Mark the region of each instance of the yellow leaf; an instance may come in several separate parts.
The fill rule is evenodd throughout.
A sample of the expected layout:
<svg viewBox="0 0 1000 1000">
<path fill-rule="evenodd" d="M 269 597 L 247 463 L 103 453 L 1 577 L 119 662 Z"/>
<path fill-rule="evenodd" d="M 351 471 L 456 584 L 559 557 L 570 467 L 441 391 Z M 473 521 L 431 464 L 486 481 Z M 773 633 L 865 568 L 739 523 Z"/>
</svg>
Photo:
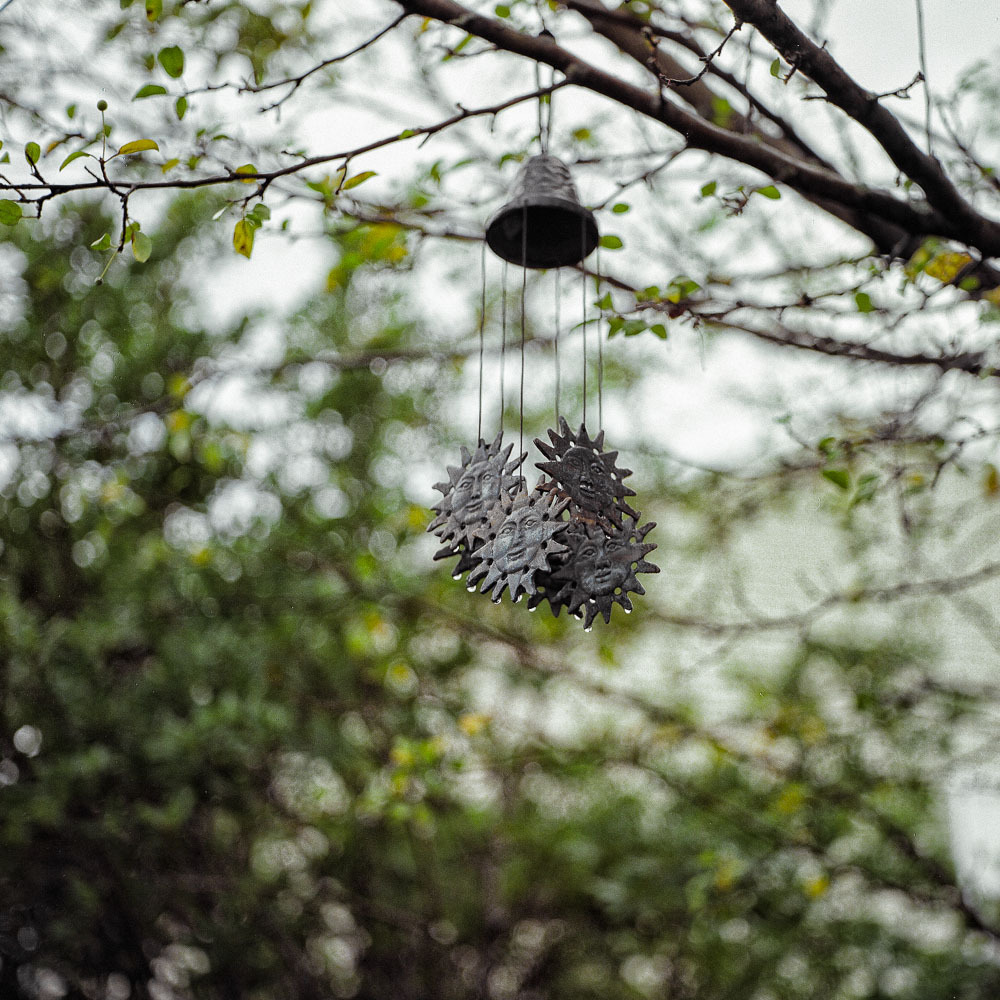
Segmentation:
<svg viewBox="0 0 1000 1000">
<path fill-rule="evenodd" d="M 168 429 L 172 432 L 176 433 L 187 429 L 191 424 L 193 420 L 191 414 L 186 411 L 181 410 L 177 410 L 170 413 L 167 418 Z"/>
<path fill-rule="evenodd" d="M 984 489 L 987 496 L 996 496 L 1000 489 L 1000 475 L 996 466 L 991 463 L 987 463 L 985 467 Z"/>
<path fill-rule="evenodd" d="M 936 255 L 926 266 L 925 270 L 927 274 L 943 283 L 951 282 L 956 276 L 972 259 L 968 254 L 957 252 L 947 252 Z"/>
<path fill-rule="evenodd" d="M 806 882 L 803 887 L 806 895 L 814 899 L 821 897 L 826 892 L 829 887 L 829 878 L 825 875 L 820 875 Z"/>
<path fill-rule="evenodd" d="M 377 175 L 377 171 L 368 170 L 355 175 L 344 181 L 342 189 L 347 190 L 357 186 L 369 179 Z"/>
<path fill-rule="evenodd" d="M 468 713 L 461 716 L 458 721 L 459 728 L 468 736 L 474 736 L 481 732 L 486 728 L 490 721 L 490 715 L 483 713 Z"/>
<path fill-rule="evenodd" d="M 790 814 L 797 812 L 802 808 L 805 798 L 804 792 L 801 786 L 795 783 L 791 783 L 783 791 L 776 804 L 778 810 L 783 813 Z"/>
<path fill-rule="evenodd" d="M 180 160 L 177 158 L 171 158 L 164 163 L 161 168 L 162 173 L 165 174 L 171 170 L 179 164 Z"/>
<path fill-rule="evenodd" d="M 236 174 L 257 174 L 257 168 L 251 162 L 250 164 L 246 164 L 239 167 L 233 172 Z M 255 178 L 251 177 L 240 182 L 244 183 L 255 183 Z"/>
<path fill-rule="evenodd" d="M 235 225 L 233 236 L 233 244 L 235 251 L 249 259 L 252 253 L 255 229 L 252 225 L 248 225 L 246 221 L 241 219 Z"/>
<path fill-rule="evenodd" d="M 149 150 L 154 150 L 159 151 L 158 143 L 151 139 L 139 139 L 124 144 L 118 151 L 118 155 L 126 155 Z"/>
</svg>

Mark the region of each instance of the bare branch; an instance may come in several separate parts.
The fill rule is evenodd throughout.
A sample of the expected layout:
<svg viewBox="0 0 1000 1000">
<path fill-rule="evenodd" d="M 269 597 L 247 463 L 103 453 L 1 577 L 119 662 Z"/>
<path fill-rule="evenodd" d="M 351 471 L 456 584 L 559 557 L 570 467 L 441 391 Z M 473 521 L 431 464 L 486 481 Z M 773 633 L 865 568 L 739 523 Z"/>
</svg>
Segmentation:
<svg viewBox="0 0 1000 1000">
<path fill-rule="evenodd" d="M 991 256 L 1000 256 L 1000 224 L 982 215 L 960 195 L 936 158 L 920 150 L 894 115 L 879 102 L 876 95 L 862 88 L 841 66 L 825 48 L 815 43 L 797 27 L 778 5 L 768 0 L 724 0 L 735 15 L 757 28 L 786 60 L 820 86 L 830 101 L 866 129 L 879 143 L 899 170 L 921 186 L 930 204 L 939 213 L 953 220 L 964 237 L 951 234 Z"/>
</svg>

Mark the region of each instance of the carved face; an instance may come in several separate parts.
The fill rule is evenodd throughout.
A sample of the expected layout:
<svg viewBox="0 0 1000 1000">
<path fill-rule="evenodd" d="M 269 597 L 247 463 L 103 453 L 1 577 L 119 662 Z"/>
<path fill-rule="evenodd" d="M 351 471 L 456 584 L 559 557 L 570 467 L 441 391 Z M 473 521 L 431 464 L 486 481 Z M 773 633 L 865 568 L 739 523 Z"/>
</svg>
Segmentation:
<svg viewBox="0 0 1000 1000">
<path fill-rule="evenodd" d="M 562 485 L 575 500 L 587 509 L 597 509 L 603 499 L 606 504 L 612 501 L 614 494 L 614 483 L 598 455 L 586 449 L 572 446 L 561 459 Z"/>
<path fill-rule="evenodd" d="M 452 500 L 452 510 L 466 524 L 482 519 L 501 494 L 501 470 L 497 468 L 495 463 L 479 461 L 469 466 L 462 475 L 455 487 Z"/>
<path fill-rule="evenodd" d="M 578 548 L 574 562 L 578 585 L 587 593 L 592 596 L 612 594 L 618 588 L 623 586 L 628 578 L 631 567 L 629 547 L 604 536 L 597 539 L 589 537 Z"/>
<path fill-rule="evenodd" d="M 503 522 L 493 543 L 494 565 L 500 574 L 509 574 L 525 569 L 534 558 L 550 536 L 550 532 L 544 530 L 544 520 L 539 511 L 530 506 L 515 511 Z"/>
</svg>

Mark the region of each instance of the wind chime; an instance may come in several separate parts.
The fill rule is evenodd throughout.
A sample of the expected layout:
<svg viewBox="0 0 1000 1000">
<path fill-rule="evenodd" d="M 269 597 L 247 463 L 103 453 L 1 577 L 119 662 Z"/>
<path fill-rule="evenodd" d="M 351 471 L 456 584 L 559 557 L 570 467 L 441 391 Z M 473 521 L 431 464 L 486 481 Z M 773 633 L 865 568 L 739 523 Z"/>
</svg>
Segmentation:
<svg viewBox="0 0 1000 1000">
<path fill-rule="evenodd" d="M 587 321 L 585 284 L 583 307 L 583 421 L 575 434 L 559 410 L 559 290 L 556 294 L 556 429 L 547 430 L 549 441 L 533 441 L 546 460 L 535 464 L 542 474 L 532 489 L 519 471 L 527 455 L 523 450 L 524 310 L 527 269 L 558 269 L 579 264 L 599 245 L 598 227 L 593 213 L 580 203 L 569 170 L 561 160 L 547 153 L 547 132 L 540 125 L 543 153 L 526 160 L 517 176 L 510 200 L 488 221 L 485 233 L 480 331 L 480 400 L 478 441 L 474 450 L 462 447 L 460 465 L 448 468 L 448 480 L 434 486 L 443 494 L 428 529 L 444 543 L 434 559 L 457 558 L 453 578 L 467 574 L 467 589 L 488 593 L 497 604 L 506 588 L 515 604 L 526 594 L 529 612 L 546 600 L 555 617 L 564 607 L 590 630 L 598 613 L 608 624 L 614 603 L 631 613 L 630 594 L 645 593 L 636 574 L 660 572 L 646 557 L 657 546 L 644 540 L 656 523 L 640 524 L 640 514 L 627 503 L 636 493 L 623 482 L 632 472 L 616 466 L 617 452 L 604 450 L 602 399 L 603 353 L 599 353 L 598 381 L 599 431 L 593 440 L 586 429 Z M 490 444 L 482 438 L 483 343 L 485 316 L 485 249 L 486 245 L 505 262 L 521 266 L 521 421 L 518 453 L 512 457 L 513 444 L 503 445 L 503 427 Z M 506 345 L 506 290 L 505 286 L 503 346 L 501 353 L 501 426 L 503 415 L 503 351 Z"/>
</svg>

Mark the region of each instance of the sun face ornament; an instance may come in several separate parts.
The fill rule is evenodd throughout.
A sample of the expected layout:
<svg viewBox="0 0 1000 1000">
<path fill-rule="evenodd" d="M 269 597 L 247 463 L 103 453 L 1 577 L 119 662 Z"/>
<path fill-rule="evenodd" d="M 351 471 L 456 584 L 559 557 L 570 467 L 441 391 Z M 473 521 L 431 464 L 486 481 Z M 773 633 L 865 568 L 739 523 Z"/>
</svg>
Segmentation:
<svg viewBox="0 0 1000 1000">
<path fill-rule="evenodd" d="M 536 486 L 530 493 L 523 489 L 514 496 L 502 497 L 492 510 L 488 523 L 481 530 L 482 545 L 473 554 L 479 565 L 469 573 L 469 583 L 482 579 L 480 592 L 485 593 L 492 588 L 491 599 L 498 604 L 505 588 L 509 588 L 511 600 L 516 603 L 523 594 L 532 595 L 535 591 L 534 577 L 537 572 L 546 573 L 552 568 L 550 560 L 568 550 L 554 538 L 566 527 L 561 517 L 568 504 L 568 500 L 558 498 Z"/>
<path fill-rule="evenodd" d="M 523 484 L 523 478 L 515 473 L 527 454 L 508 462 L 513 444 L 501 449 L 502 433 L 489 445 L 482 438 L 472 454 L 464 445 L 461 451 L 462 465 L 448 468 L 449 482 L 434 485 L 444 495 L 433 509 L 437 515 L 427 529 L 447 543 L 433 556 L 436 560 L 458 555 L 459 560 L 451 575 L 456 579 L 475 565 L 474 550 L 482 543 L 475 533 L 485 523 L 490 510 L 504 496 L 509 496 Z"/>
<path fill-rule="evenodd" d="M 630 516 L 625 519 L 622 531 L 605 532 L 599 525 L 577 522 L 571 531 L 566 531 L 561 537 L 569 549 L 563 565 L 552 574 L 552 585 L 561 585 L 555 595 L 555 600 L 560 606 L 565 605 L 570 613 L 583 616 L 585 630 L 590 631 L 595 617 L 600 613 L 609 624 L 613 604 L 618 603 L 629 614 L 633 608 L 628 593 L 645 594 L 644 588 L 636 577 L 637 573 L 658 573 L 660 568 L 644 559 L 657 545 L 643 541 L 655 525 L 653 521 L 639 528 L 637 519 Z"/>
<path fill-rule="evenodd" d="M 549 429 L 550 445 L 536 438 L 534 443 L 549 461 L 536 463 L 536 467 L 550 476 L 562 495 L 571 501 L 571 510 L 578 510 L 620 530 L 622 529 L 622 514 L 637 518 L 639 514 L 628 505 L 625 498 L 636 494 L 623 483 L 632 470 L 617 468 L 615 464 L 618 452 L 603 452 L 604 431 L 592 440 L 582 423 L 575 436 L 564 418 L 560 418 L 561 434 Z"/>
</svg>

